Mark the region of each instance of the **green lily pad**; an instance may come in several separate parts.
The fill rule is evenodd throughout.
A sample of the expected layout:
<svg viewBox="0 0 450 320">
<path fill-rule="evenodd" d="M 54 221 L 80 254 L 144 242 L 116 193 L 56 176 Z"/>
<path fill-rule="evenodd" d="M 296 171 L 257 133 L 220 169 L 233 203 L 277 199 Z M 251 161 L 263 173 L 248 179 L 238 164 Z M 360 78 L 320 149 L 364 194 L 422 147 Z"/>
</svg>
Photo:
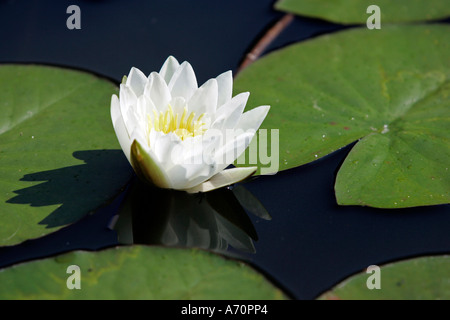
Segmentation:
<svg viewBox="0 0 450 320">
<path fill-rule="evenodd" d="M 186 249 L 140 246 L 121 247 L 95 252 L 75 251 L 55 257 L 22 264 L 8 268 L 0 272 L 0 299 L 158 299 L 191 300 L 204 299 L 286 299 L 285 295 L 262 276 L 244 263 L 224 258 L 215 254 L 197 249 Z M 73 265 L 79 267 L 79 289 L 68 289 L 67 282 L 73 286 L 77 285 L 76 272 L 67 273 L 67 268 Z"/>
<path fill-rule="evenodd" d="M 264 104 L 271 104 L 271 109 L 261 128 L 266 129 L 279 129 L 279 170 L 289 169 L 315 160 L 360 139 L 340 169 L 335 186 L 338 203 L 344 205 L 366 205 L 375 207 L 392 208 L 450 203 L 450 110 L 449 106 L 450 96 L 450 44 L 449 39 L 450 25 L 422 25 L 417 26 L 394 26 L 375 31 L 364 28 L 353 29 L 321 37 L 285 48 L 261 58 L 238 75 L 235 84 L 236 92 L 250 91 L 249 108 Z"/>
<path fill-rule="evenodd" d="M 412 259 L 385 265 L 380 267 L 379 272 L 379 289 L 373 286 L 377 284 L 377 271 L 369 270 L 369 273 L 363 272 L 353 276 L 339 284 L 331 290 L 321 295 L 318 299 L 325 300 L 446 300 L 450 299 L 450 256 L 432 256 Z M 372 289 L 368 289 L 367 282 L 369 285 Z"/>
<path fill-rule="evenodd" d="M 0 245 L 12 245 L 53 232 L 75 221 L 109 201 L 126 183 L 131 176 L 132 170 L 119 146 L 111 123 L 110 112 L 110 96 L 117 91 L 116 86 L 109 81 L 87 73 L 52 67 L 28 65 L 0 65 L 0 72 L 0 167 Z"/>
<path fill-rule="evenodd" d="M 342 0 L 279 0 L 275 5 L 276 9 L 300 15 L 328 20 L 332 22 L 344 24 L 365 24 L 371 13 L 367 14 L 367 8 L 372 5 L 376 5 L 380 8 L 381 24 L 383 29 L 383 23 L 424 21 L 441 19 L 450 16 L 450 7 L 448 2 L 439 0 L 430 0 L 426 1 L 420 0 Z"/>
</svg>

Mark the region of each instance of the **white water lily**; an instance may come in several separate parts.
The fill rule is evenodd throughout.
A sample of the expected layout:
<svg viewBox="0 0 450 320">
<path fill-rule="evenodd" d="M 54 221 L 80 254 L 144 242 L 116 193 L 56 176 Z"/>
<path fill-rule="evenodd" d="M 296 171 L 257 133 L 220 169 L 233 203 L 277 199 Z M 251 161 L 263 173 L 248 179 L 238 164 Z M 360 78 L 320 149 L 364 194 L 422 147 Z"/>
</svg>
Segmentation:
<svg viewBox="0 0 450 320">
<path fill-rule="evenodd" d="M 243 113 L 250 93 L 242 93 L 232 97 L 233 80 L 231 71 L 226 72 L 198 87 L 195 74 L 189 62 L 180 63 L 171 55 L 165 62 L 159 72 L 153 72 L 147 77 L 138 69 L 133 67 L 125 81 L 120 86 L 119 97 L 113 94 L 111 102 L 111 115 L 114 128 L 122 149 L 137 175 L 157 187 L 195 192 L 204 192 L 235 183 L 242 180 L 255 173 L 257 167 L 242 167 L 225 169 L 246 149 L 268 112 L 270 106 L 261 106 Z"/>
</svg>

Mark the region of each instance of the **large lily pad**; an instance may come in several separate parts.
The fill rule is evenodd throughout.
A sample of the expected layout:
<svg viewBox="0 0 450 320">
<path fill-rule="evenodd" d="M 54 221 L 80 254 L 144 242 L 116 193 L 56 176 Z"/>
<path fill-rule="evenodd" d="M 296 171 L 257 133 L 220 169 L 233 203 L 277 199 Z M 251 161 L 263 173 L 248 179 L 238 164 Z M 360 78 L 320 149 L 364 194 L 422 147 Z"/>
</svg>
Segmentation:
<svg viewBox="0 0 450 320">
<path fill-rule="evenodd" d="M 448 203 L 450 199 L 450 110 L 449 106 L 450 46 L 449 38 L 450 27 L 446 25 L 424 25 L 420 26 L 393 26 L 374 31 L 363 28 L 349 30 L 293 45 L 263 57 L 238 75 L 235 86 L 237 92 L 247 90 L 252 93 L 248 105 L 251 107 L 269 103 L 272 107 L 261 128 L 270 129 L 279 129 L 279 170 L 289 169 L 318 159 L 361 138 L 345 161 L 338 174 L 335 188 L 338 203 L 346 205 L 363 205 L 391 208 Z"/>
<path fill-rule="evenodd" d="M 402 22 L 407 22 L 433 20 L 444 18 L 450 15 L 450 7 L 448 2 L 440 0 L 374 0 L 279 0 L 275 6 L 279 10 L 326 20 L 338 23 L 347 24 L 365 24 L 371 14 L 367 12 L 367 8 L 372 5 L 376 5 L 380 8 L 381 18 L 381 23 Z"/>
<path fill-rule="evenodd" d="M 53 67 L 26 65 L 1 65 L 0 70 L 0 177 L 0 245 L 11 245 L 47 234 L 75 221 L 103 204 L 114 196 L 131 176 L 132 171 L 118 144 L 111 122 L 109 109 L 111 96 L 117 90 L 115 85 L 109 81 L 87 73 Z"/>
<path fill-rule="evenodd" d="M 446 300 L 450 299 L 450 256 L 432 256 L 412 259 L 381 266 L 379 270 L 379 289 L 371 287 L 376 283 L 377 271 L 371 270 L 353 276 L 339 284 L 336 287 L 320 296 L 319 299 L 338 300 Z M 372 289 L 368 289 L 367 282 Z"/>
<path fill-rule="evenodd" d="M 77 251 L 50 258 L 13 266 L 0 272 L 0 299 L 156 299 L 160 300 L 167 299 L 189 300 L 206 299 L 286 299 L 285 295 L 262 276 L 244 263 L 227 259 L 209 252 L 196 249 L 184 249 L 138 246 L 114 248 L 97 252 Z M 67 273 L 67 268 L 73 265 L 79 267 L 79 281 L 80 289 L 68 289 L 67 281 L 70 276 L 75 275 L 69 281 L 69 285 L 76 285 L 75 272 Z"/>
</svg>

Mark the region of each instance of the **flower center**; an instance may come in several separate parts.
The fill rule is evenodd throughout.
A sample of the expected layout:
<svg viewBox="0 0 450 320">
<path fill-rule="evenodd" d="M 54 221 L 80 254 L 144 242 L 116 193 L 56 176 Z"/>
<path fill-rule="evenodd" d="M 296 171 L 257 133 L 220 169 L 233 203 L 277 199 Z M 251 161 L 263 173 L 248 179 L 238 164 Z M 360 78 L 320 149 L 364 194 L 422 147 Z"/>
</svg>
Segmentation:
<svg viewBox="0 0 450 320">
<path fill-rule="evenodd" d="M 180 118 L 179 113 L 174 114 L 172 107 L 169 103 L 165 114 L 161 110 L 159 115 L 156 110 L 153 110 L 153 116 L 147 113 L 148 125 L 148 134 L 153 129 L 166 134 L 172 132 L 179 136 L 181 140 L 191 137 L 201 135 L 207 130 L 202 126 L 206 125 L 201 120 L 205 114 L 201 114 L 195 121 L 195 112 L 188 113 L 186 105 Z"/>
</svg>

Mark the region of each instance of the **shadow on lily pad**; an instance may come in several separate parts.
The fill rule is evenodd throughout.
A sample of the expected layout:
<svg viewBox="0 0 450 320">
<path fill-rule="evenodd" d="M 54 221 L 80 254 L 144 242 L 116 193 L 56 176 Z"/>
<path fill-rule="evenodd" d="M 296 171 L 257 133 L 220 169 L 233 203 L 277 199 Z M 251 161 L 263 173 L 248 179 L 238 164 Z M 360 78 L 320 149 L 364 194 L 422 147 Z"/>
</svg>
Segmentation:
<svg viewBox="0 0 450 320">
<path fill-rule="evenodd" d="M 21 181 L 44 181 L 43 183 L 13 191 L 18 195 L 6 201 L 7 203 L 22 204 L 28 204 L 33 207 L 38 207 L 54 205 L 61 205 L 38 223 L 44 225 L 48 228 L 63 226 L 75 222 L 87 214 L 92 212 L 99 207 L 109 202 L 126 184 L 132 176 L 133 172 L 131 167 L 121 150 L 88 150 L 74 152 L 72 156 L 86 163 L 83 164 L 29 174 L 24 175 Z"/>
<path fill-rule="evenodd" d="M 118 241 L 123 244 L 146 244 L 183 247 L 195 247 L 222 252 L 227 251 L 229 245 L 240 251 L 254 253 L 255 249 L 253 242 L 258 239 L 257 234 L 252 222 L 247 214 L 246 210 L 264 219 L 270 219 L 269 214 L 257 199 L 240 184 L 231 188 L 222 188 L 205 193 L 189 194 L 184 192 L 151 188 L 137 179 L 131 185 L 118 213 L 113 220 L 111 226 L 118 234 Z"/>
</svg>

